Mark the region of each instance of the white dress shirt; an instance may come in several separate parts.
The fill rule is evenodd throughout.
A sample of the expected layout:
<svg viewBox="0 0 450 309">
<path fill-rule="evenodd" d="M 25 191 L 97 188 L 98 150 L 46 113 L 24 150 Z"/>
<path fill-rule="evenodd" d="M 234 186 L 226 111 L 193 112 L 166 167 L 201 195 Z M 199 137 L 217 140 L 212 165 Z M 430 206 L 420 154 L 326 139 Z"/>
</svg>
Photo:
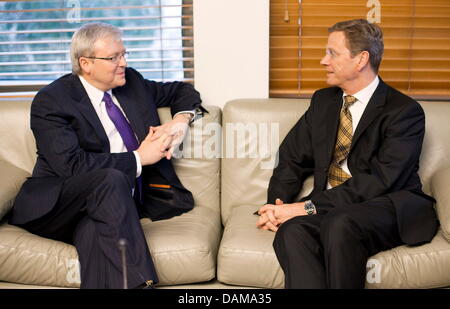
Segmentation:
<svg viewBox="0 0 450 309">
<path fill-rule="evenodd" d="M 126 152 L 128 151 L 124 143 L 122 138 L 119 133 L 114 124 L 110 118 L 106 110 L 105 102 L 103 100 L 104 92 L 95 87 L 88 82 L 81 76 L 79 76 L 81 82 L 84 87 L 93 106 L 102 124 L 108 138 L 110 146 L 110 153 L 117 153 Z M 142 171 L 142 167 L 139 155 L 136 151 L 133 151 L 134 155 L 135 155 L 137 168 L 136 177 L 140 176 Z M 107 92 L 111 97 L 113 102 L 121 111 L 127 120 L 128 122 L 126 115 L 118 102 L 116 98 L 112 93 L 112 90 L 108 90 Z"/>
<path fill-rule="evenodd" d="M 358 124 L 369 101 L 378 86 L 379 82 L 378 76 L 376 76 L 374 80 L 366 87 L 353 95 L 357 100 L 357 101 L 350 106 L 349 110 L 352 116 L 352 134 L 354 135 Z M 343 170 L 351 176 L 347 162 L 346 158 L 341 165 L 342 170 Z M 348 95 L 344 91 L 342 99 L 342 107 L 344 102 L 344 96 Z M 331 189 L 332 187 L 328 181 L 327 185 L 327 189 Z"/>
</svg>

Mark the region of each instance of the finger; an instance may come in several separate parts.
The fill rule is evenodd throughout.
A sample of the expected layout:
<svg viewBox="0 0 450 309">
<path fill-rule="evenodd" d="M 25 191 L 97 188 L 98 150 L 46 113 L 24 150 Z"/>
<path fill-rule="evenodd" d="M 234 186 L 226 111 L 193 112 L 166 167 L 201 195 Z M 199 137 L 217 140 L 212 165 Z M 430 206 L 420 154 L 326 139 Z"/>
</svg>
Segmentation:
<svg viewBox="0 0 450 309">
<path fill-rule="evenodd" d="M 147 138 L 152 142 L 159 138 L 161 134 L 162 131 L 160 130 L 158 130 L 154 127 L 150 127 L 149 133 L 146 138 Z"/>
<path fill-rule="evenodd" d="M 260 217 L 256 223 L 256 226 L 259 228 L 261 228 L 265 223 L 261 217 Z"/>
<path fill-rule="evenodd" d="M 261 215 L 267 210 L 267 207 L 266 206 L 270 204 L 265 204 L 265 205 L 261 207 L 258 211 L 258 214 Z"/>
<path fill-rule="evenodd" d="M 169 160 L 171 159 L 173 154 L 173 149 L 175 148 L 171 147 L 166 153 L 166 159 Z"/>
<path fill-rule="evenodd" d="M 168 138 L 171 142 L 172 138 L 172 137 L 166 133 L 164 132 L 165 133 L 161 133 L 157 139 L 161 144 L 164 144 L 167 140 Z M 156 133 L 155 134 L 156 136 Z"/>
<path fill-rule="evenodd" d="M 281 199 L 277 198 L 275 202 L 276 205 L 283 205 L 283 201 Z"/>
<path fill-rule="evenodd" d="M 167 159 L 168 152 L 167 151 L 163 151 L 161 154 L 161 158 L 162 158 L 166 157 Z"/>
<path fill-rule="evenodd" d="M 161 137 L 165 132 L 164 128 L 161 126 L 157 126 L 159 127 L 150 127 L 150 132 L 152 132 L 152 137 L 151 135 L 150 141 L 154 141 Z"/>
<path fill-rule="evenodd" d="M 145 140 L 150 141 L 151 143 L 152 139 L 153 135 L 154 135 L 154 131 L 152 127 L 150 127 L 149 131 L 146 137 L 145 136 Z"/>
<path fill-rule="evenodd" d="M 180 131 L 178 130 L 171 130 L 170 135 L 174 137 L 175 138 L 179 136 L 180 136 Z"/>
<path fill-rule="evenodd" d="M 275 217 L 274 212 L 273 210 L 268 210 L 266 213 L 269 220 L 272 224 L 277 225 L 278 225 L 278 221 Z"/>
<path fill-rule="evenodd" d="M 176 147 L 181 144 L 182 140 L 181 138 L 180 140 L 180 134 L 178 133 L 174 134 L 176 135 L 171 135 L 172 139 L 171 145 L 170 146 L 174 148 L 175 147 Z"/>
<path fill-rule="evenodd" d="M 272 204 L 267 204 L 265 205 L 258 210 L 258 213 L 261 214 L 265 213 L 266 211 L 270 209 L 274 210 L 274 206 L 275 208 L 276 206 Z"/>
<path fill-rule="evenodd" d="M 269 221 L 268 221 L 265 226 L 272 231 L 275 232 L 278 230 L 278 227 L 273 224 Z"/>
<path fill-rule="evenodd" d="M 179 130 L 176 135 L 177 142 L 178 140 L 181 143 L 183 141 L 185 134 L 186 133 L 182 130 Z"/>
<path fill-rule="evenodd" d="M 162 137 L 164 138 L 162 142 L 160 150 L 162 151 L 166 151 L 169 147 L 170 149 L 170 145 L 172 141 L 172 137 L 167 135 L 168 134 L 164 134 Z"/>
<path fill-rule="evenodd" d="M 260 228 L 264 226 L 268 220 L 267 216 L 264 214 L 260 216 L 259 220 L 258 220 L 256 225 L 258 226 L 256 227 L 260 227 Z"/>
</svg>

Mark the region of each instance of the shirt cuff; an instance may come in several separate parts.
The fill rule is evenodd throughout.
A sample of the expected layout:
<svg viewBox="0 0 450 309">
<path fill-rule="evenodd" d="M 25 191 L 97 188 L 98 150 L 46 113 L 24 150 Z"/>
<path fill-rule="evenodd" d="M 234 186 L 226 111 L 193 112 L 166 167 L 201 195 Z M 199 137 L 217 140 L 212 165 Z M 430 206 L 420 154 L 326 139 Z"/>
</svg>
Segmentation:
<svg viewBox="0 0 450 309">
<path fill-rule="evenodd" d="M 142 172 L 142 167 L 139 155 L 137 152 L 138 151 L 133 151 L 134 156 L 135 154 L 136 162 L 137 169 L 136 174 L 136 178 L 140 177 L 140 176 Z"/>
<path fill-rule="evenodd" d="M 192 116 L 192 120 L 196 115 L 196 110 L 192 110 L 188 111 L 181 111 L 177 113 L 173 116 L 173 118 L 177 115 L 179 114 L 188 113 L 192 114 L 193 118 Z"/>
</svg>

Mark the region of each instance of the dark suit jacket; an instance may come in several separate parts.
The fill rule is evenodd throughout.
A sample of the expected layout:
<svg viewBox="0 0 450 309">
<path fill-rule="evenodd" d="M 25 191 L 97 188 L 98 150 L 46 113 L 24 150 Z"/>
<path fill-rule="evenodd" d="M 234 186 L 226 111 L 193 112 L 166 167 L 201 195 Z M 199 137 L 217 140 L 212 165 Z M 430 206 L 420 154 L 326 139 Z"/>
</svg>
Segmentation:
<svg viewBox="0 0 450 309">
<path fill-rule="evenodd" d="M 14 224 L 22 224 L 41 217 L 47 213 L 55 206 L 65 179 L 72 176 L 103 168 L 113 168 L 125 173 L 130 181 L 130 188 L 134 186 L 136 179 L 136 161 L 133 152 L 111 153 L 107 136 L 92 104 L 78 76 L 69 74 L 58 79 L 42 89 L 35 97 L 31 106 L 31 127 L 36 140 L 38 157 L 32 175 L 23 185 L 15 201 L 10 222 Z M 172 115 L 178 112 L 200 108 L 201 99 L 198 92 L 189 84 L 180 82 L 162 83 L 146 80 L 134 69 L 126 68 L 126 85 L 112 89 L 140 142 L 146 137 L 150 126 L 158 126 L 160 122 L 157 112 L 157 107 L 170 106 Z M 167 218 L 192 209 L 193 205 L 192 194 L 184 188 L 175 173 L 170 161 L 164 159 L 151 166 L 144 166 L 142 171 L 144 203 L 144 214 L 155 220 Z M 167 189 L 163 192 L 149 191 L 148 183 L 170 184 L 172 189 Z"/>
<path fill-rule="evenodd" d="M 417 173 L 419 166 L 419 160 L 425 129 L 425 118 L 423 110 L 417 102 L 387 85 L 380 78 L 380 83 L 369 102 L 356 129 L 347 162 L 352 178 L 339 186 L 326 191 L 328 170 L 333 154 L 339 122 L 339 116 L 342 103 L 342 90 L 337 87 L 326 88 L 315 92 L 311 100 L 310 107 L 288 134 L 279 149 L 279 163 L 270 181 L 268 192 L 268 203 L 273 204 L 277 197 L 286 202 L 294 202 L 306 177 L 314 174 L 314 188 L 311 194 L 302 200 L 311 199 L 320 213 L 325 213 L 331 209 L 365 201 L 381 196 L 388 196 L 395 206 L 400 236 L 406 244 L 417 244 L 430 241 L 436 232 L 438 224 L 433 205 L 434 199 L 422 193 L 420 179 Z"/>
</svg>

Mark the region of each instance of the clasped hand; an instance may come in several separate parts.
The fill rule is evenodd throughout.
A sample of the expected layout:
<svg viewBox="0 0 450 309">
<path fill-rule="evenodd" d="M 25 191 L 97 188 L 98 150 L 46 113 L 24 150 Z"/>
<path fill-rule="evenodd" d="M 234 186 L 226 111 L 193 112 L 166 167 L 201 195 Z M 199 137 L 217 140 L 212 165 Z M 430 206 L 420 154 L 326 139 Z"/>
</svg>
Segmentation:
<svg viewBox="0 0 450 309">
<path fill-rule="evenodd" d="M 176 147 L 181 144 L 187 131 L 189 119 L 178 114 L 174 119 L 164 124 L 157 127 L 150 127 L 148 134 L 137 150 L 142 166 L 156 163 L 164 157 L 170 160 Z"/>
<path fill-rule="evenodd" d="M 157 127 L 151 127 L 150 130 L 155 134 L 151 137 L 151 141 L 155 141 L 162 137 L 162 136 L 167 135 L 172 138 L 168 148 L 166 152 L 166 157 L 169 161 L 173 155 L 175 149 L 182 143 L 187 132 L 189 127 L 189 116 L 184 117 L 189 114 L 177 114 L 171 121 Z"/>
<path fill-rule="evenodd" d="M 282 200 L 276 198 L 275 204 L 267 204 L 262 207 L 257 211 L 260 216 L 256 224 L 257 227 L 264 230 L 270 230 L 276 232 L 281 224 L 292 218 L 296 216 L 306 215 L 306 211 L 304 209 L 304 203 L 302 202 L 289 204 L 285 204 Z"/>
</svg>

